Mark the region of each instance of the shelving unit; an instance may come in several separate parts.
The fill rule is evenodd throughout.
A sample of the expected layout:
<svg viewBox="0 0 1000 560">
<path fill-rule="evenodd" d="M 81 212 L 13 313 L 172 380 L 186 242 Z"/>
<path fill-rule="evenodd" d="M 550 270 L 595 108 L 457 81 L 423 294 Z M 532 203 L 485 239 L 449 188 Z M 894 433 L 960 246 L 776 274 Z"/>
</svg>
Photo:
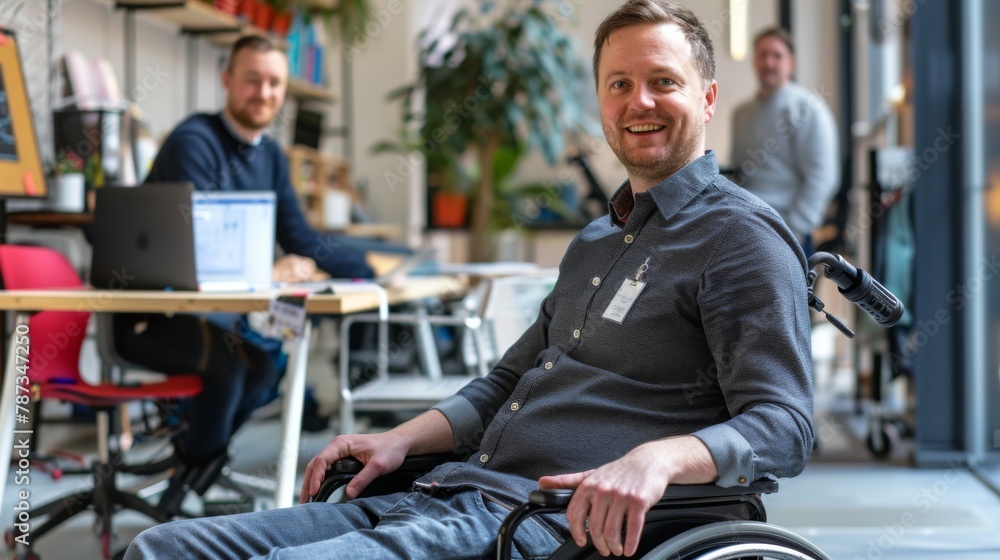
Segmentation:
<svg viewBox="0 0 1000 560">
<path fill-rule="evenodd" d="M 333 102 L 336 98 L 335 93 L 330 89 L 317 84 L 312 83 L 297 79 L 290 79 L 288 85 L 288 94 L 302 99 L 316 100 L 327 102 Z"/>
<path fill-rule="evenodd" d="M 248 24 L 241 19 L 221 11 L 209 4 L 200 0 L 115 0 L 114 7 L 126 10 L 126 44 L 127 54 L 134 51 L 134 14 L 140 11 L 149 13 L 161 20 L 178 26 L 181 32 L 193 36 L 203 36 L 216 46 L 230 46 L 242 36 L 252 34 L 267 36 L 278 45 L 287 45 L 285 40 L 269 32 Z M 288 93 L 293 96 L 304 99 L 332 102 L 336 97 L 335 92 L 329 88 L 301 80 L 290 80 Z M 134 64 L 127 60 L 126 67 L 126 91 L 131 91 L 134 87 Z M 337 0 L 307 0 L 306 5 L 310 7 L 325 8 L 332 8 L 336 6 Z M 197 48 L 193 45 L 189 49 L 193 50 Z"/>
</svg>

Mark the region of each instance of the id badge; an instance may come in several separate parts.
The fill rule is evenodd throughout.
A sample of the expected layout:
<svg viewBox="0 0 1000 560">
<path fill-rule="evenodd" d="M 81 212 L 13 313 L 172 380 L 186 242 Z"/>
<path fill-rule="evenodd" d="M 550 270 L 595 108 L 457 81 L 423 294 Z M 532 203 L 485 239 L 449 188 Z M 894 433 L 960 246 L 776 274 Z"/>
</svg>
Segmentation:
<svg viewBox="0 0 1000 560">
<path fill-rule="evenodd" d="M 621 324 L 646 284 L 645 282 L 631 279 L 626 279 L 612 300 L 602 317 Z"/>
<path fill-rule="evenodd" d="M 602 317 L 615 322 L 621 324 L 646 284 L 647 283 L 642 280 L 649 269 L 650 258 L 647 258 L 643 264 L 638 268 L 635 275 L 635 279 L 626 278 L 621 287 L 612 300 Z"/>
<path fill-rule="evenodd" d="M 300 336 L 304 330 L 306 320 L 305 303 L 306 297 L 301 295 L 282 295 L 270 301 L 268 313 L 268 335 L 274 338 L 290 338 Z"/>
</svg>

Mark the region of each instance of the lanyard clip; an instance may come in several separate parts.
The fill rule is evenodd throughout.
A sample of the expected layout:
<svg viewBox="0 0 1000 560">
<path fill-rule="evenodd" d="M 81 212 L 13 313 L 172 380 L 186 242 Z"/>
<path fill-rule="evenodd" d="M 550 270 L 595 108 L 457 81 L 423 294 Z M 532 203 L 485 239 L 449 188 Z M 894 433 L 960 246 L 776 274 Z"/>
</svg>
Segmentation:
<svg viewBox="0 0 1000 560">
<path fill-rule="evenodd" d="M 649 268 L 650 257 L 648 257 L 643 264 L 638 267 L 635 277 L 635 281 L 637 282 L 641 281 L 643 276 Z"/>
</svg>

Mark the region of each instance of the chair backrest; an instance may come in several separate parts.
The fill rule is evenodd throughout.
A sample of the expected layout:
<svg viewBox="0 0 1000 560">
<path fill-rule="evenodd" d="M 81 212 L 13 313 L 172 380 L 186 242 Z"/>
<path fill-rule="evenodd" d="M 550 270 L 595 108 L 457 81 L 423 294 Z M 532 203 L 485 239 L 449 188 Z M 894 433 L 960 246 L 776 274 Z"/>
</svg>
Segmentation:
<svg viewBox="0 0 1000 560">
<path fill-rule="evenodd" d="M 537 319 L 542 301 L 549 295 L 555 285 L 558 275 L 557 270 L 542 270 L 535 274 L 497 278 L 491 280 L 483 314 L 483 326 L 492 350 L 491 362 L 499 359 Z"/>
<path fill-rule="evenodd" d="M 34 382 L 50 381 L 80 382 L 79 360 L 90 314 L 86 312 L 44 311 L 32 316 L 28 322 L 30 342 L 28 376 Z M 0 245 L 0 275 L 7 290 L 35 290 L 82 287 L 83 283 L 74 268 L 62 254 L 49 248 L 32 246 Z"/>
</svg>

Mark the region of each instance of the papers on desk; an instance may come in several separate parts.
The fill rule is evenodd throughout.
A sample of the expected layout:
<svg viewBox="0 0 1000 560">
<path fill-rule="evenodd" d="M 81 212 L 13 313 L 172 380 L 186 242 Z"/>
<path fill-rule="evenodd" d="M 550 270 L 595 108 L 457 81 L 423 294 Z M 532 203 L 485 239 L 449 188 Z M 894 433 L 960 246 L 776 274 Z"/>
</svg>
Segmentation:
<svg viewBox="0 0 1000 560">
<path fill-rule="evenodd" d="M 469 276 L 492 277 L 512 276 L 519 275 L 532 274 L 539 271 L 539 267 L 533 263 L 521 262 L 496 262 L 492 263 L 470 263 L 464 264 L 448 263 L 439 265 L 439 273 L 449 275 L 456 275 L 460 274 Z"/>
</svg>

